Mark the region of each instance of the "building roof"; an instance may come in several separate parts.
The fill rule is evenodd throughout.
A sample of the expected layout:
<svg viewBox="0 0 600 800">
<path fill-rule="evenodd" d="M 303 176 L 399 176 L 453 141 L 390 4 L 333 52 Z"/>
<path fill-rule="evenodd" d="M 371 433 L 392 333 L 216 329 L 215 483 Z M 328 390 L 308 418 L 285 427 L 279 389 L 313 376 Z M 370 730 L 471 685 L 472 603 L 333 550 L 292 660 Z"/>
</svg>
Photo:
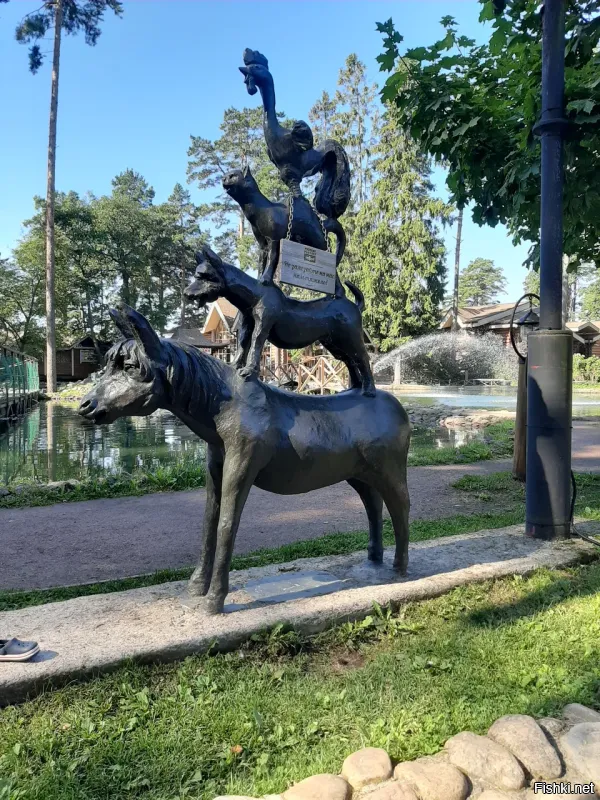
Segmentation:
<svg viewBox="0 0 600 800">
<path fill-rule="evenodd" d="M 200 348 L 213 349 L 218 349 L 224 346 L 222 343 L 215 343 L 203 336 L 199 328 L 189 328 L 177 327 L 172 330 L 166 332 L 165 336 L 174 341 Z"/>
<path fill-rule="evenodd" d="M 460 328 L 473 328 L 495 324 L 509 324 L 511 315 L 514 308 L 514 303 L 501 303 L 492 305 L 461 307 L 458 308 L 458 323 Z M 439 329 L 451 329 L 453 317 L 452 308 L 446 310 Z M 528 301 L 525 301 L 519 305 L 519 312 L 521 309 L 525 310 L 529 305 Z"/>
<path fill-rule="evenodd" d="M 207 305 L 207 316 L 203 327 L 201 331 L 202 334 L 207 334 L 218 328 L 220 321 L 228 333 L 232 333 L 235 319 L 238 314 L 238 309 L 223 297 L 214 302 Z"/>
</svg>

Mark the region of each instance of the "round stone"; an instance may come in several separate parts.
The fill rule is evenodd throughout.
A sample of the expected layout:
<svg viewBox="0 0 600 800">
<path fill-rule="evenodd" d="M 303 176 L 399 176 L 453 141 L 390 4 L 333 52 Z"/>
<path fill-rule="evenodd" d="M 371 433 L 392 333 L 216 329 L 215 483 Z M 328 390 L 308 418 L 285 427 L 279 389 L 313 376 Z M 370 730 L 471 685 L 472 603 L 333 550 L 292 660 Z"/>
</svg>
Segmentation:
<svg viewBox="0 0 600 800">
<path fill-rule="evenodd" d="M 378 748 L 365 748 L 348 756 L 342 765 L 342 775 L 355 790 L 371 784 L 381 783 L 389 779 L 392 775 L 392 763 L 386 751 Z"/>
<path fill-rule="evenodd" d="M 378 788 L 373 791 L 360 796 L 365 800 L 419 800 L 412 787 L 407 784 L 401 783 L 391 782 L 386 785 Z"/>
<path fill-rule="evenodd" d="M 329 774 L 321 774 L 306 779 L 300 782 L 289 789 L 283 794 L 283 800 L 350 800 L 352 791 L 346 780 L 340 777 Z"/>
<path fill-rule="evenodd" d="M 447 741 L 445 747 L 451 762 L 470 777 L 479 779 L 495 788 L 511 791 L 517 791 L 524 787 L 526 781 L 525 774 L 522 767 L 512 754 L 503 746 L 486 737 L 469 732 L 463 732 L 456 735 Z"/>
<path fill-rule="evenodd" d="M 593 782 L 596 786 L 600 787 L 600 723 L 581 723 L 576 725 L 560 739 L 560 747 L 566 762 L 587 781 Z"/>
<path fill-rule="evenodd" d="M 558 779 L 562 773 L 562 768 L 559 756 L 536 721 L 532 717 L 525 715 L 507 715 L 497 720 L 491 727 L 488 732 L 489 737 L 509 750 L 523 765 L 533 778 L 544 778 L 548 780 Z"/>
<path fill-rule="evenodd" d="M 563 710 L 563 716 L 566 721 L 571 724 L 586 723 L 584 722 L 595 723 L 600 723 L 600 712 L 581 704 L 574 703 L 566 706 Z"/>
<path fill-rule="evenodd" d="M 561 735 L 565 728 L 565 724 L 564 721 L 550 717 L 547 717 L 537 720 L 539 725 L 546 734 L 552 738 L 550 739 L 556 740 Z"/>
<path fill-rule="evenodd" d="M 424 758 L 411 762 L 403 762 L 397 765 L 394 771 L 394 776 L 397 781 L 410 785 L 422 800 L 465 800 L 469 791 L 468 783 L 463 774 L 453 766 L 432 758 Z"/>
</svg>

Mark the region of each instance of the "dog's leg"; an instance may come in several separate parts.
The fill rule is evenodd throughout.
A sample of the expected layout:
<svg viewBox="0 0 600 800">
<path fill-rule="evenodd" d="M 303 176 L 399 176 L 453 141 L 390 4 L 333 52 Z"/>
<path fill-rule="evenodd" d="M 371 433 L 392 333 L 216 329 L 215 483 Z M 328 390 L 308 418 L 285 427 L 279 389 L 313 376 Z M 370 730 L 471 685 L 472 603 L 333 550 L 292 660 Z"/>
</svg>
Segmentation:
<svg viewBox="0 0 600 800">
<path fill-rule="evenodd" d="M 245 366 L 239 370 L 239 374 L 245 378 L 250 378 L 258 375 L 260 371 L 260 366 L 262 351 L 267 339 L 272 326 L 265 318 L 254 319 L 254 328 L 252 334 L 250 347 Z"/>
<path fill-rule="evenodd" d="M 252 317 L 243 315 L 238 338 L 238 347 L 233 362 L 234 368 L 239 369 L 245 365 L 249 349 L 251 344 L 252 334 L 254 327 L 254 321 Z"/>
<path fill-rule="evenodd" d="M 268 242 L 268 250 L 267 265 L 262 274 L 259 278 L 259 282 L 264 285 L 272 285 L 279 258 L 279 242 L 270 240 Z"/>
<path fill-rule="evenodd" d="M 223 452 L 219 449 L 208 445 L 207 452 L 206 503 L 204 515 L 203 536 L 201 556 L 198 565 L 190 579 L 188 587 L 190 595 L 206 595 L 210 585 L 213 568 L 221 503 L 223 464 Z"/>
<path fill-rule="evenodd" d="M 216 551 L 212 578 L 209 589 L 202 606 L 207 613 L 212 614 L 220 613 L 223 609 L 224 603 L 229 590 L 229 573 L 236 535 L 244 506 L 257 473 L 260 467 L 252 446 L 246 446 L 233 443 L 232 451 L 226 452 L 223 474 L 221 509 L 219 518 Z"/>
</svg>

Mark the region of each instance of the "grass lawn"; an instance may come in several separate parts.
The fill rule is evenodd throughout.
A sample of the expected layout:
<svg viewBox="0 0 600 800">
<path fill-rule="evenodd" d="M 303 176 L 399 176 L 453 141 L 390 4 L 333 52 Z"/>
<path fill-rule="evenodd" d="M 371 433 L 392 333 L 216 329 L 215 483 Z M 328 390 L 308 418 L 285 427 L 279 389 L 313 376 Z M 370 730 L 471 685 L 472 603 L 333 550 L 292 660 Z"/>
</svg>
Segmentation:
<svg viewBox="0 0 600 800">
<path fill-rule="evenodd" d="M 464 729 L 483 733 L 496 718 L 506 713 L 557 714 L 568 701 L 600 707 L 600 561 L 586 566 L 558 571 L 539 571 L 527 578 L 510 578 L 455 590 L 443 597 L 402 607 L 394 613 L 375 610 L 372 618 L 305 640 L 280 630 L 256 639 L 246 650 L 224 655 L 193 657 L 172 666 L 128 667 L 84 685 L 76 685 L 0 712 L 0 796 L 5 800 L 105 800 L 110 797 L 146 800 L 212 799 L 219 794 L 260 794 L 282 791 L 289 783 L 317 772 L 338 772 L 345 755 L 363 746 L 384 747 L 398 761 L 437 751 L 448 737 Z"/>
</svg>

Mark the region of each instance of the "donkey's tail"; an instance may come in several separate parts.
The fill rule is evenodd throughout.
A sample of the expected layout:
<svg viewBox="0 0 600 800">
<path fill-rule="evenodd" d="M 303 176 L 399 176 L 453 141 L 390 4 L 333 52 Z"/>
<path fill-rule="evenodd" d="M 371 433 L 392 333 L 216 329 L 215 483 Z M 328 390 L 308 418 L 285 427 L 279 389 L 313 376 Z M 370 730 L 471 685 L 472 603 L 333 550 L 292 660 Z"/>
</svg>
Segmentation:
<svg viewBox="0 0 600 800">
<path fill-rule="evenodd" d="M 356 304 L 361 314 L 363 313 L 365 306 L 364 296 L 360 289 L 356 285 L 350 281 L 345 281 L 346 286 L 349 288 L 354 296 Z"/>
</svg>

